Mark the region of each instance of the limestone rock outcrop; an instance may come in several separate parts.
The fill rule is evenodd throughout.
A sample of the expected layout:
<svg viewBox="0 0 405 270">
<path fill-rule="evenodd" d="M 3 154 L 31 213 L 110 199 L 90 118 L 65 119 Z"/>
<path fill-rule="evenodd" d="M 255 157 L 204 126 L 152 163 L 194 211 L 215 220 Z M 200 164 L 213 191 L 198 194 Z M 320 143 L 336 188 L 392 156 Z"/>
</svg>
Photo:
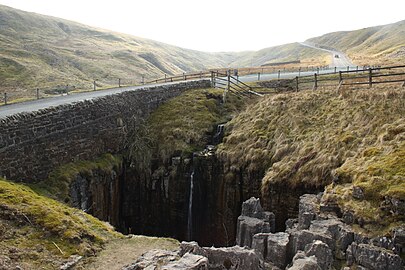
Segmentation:
<svg viewBox="0 0 405 270">
<path fill-rule="evenodd" d="M 236 241 L 237 245 L 242 246 L 252 247 L 253 236 L 258 233 L 268 233 L 274 231 L 275 225 L 275 219 L 273 213 L 264 211 L 261 206 L 259 200 L 253 197 L 246 201 L 242 203 L 242 211 L 241 216 L 238 216 Z"/>
<path fill-rule="evenodd" d="M 251 248 L 255 250 L 259 257 L 273 269 L 319 269 L 323 270 L 336 269 L 336 265 L 347 265 L 355 269 L 365 269 L 374 270 L 391 269 L 395 270 L 404 269 L 404 263 L 400 255 L 403 254 L 405 234 L 402 226 L 393 230 L 392 237 L 377 237 L 371 239 L 353 230 L 344 220 L 343 214 L 339 219 L 340 210 L 334 204 L 330 205 L 321 202 L 321 195 L 307 194 L 300 197 L 298 219 L 287 219 L 285 232 L 272 233 L 260 231 L 266 226 L 260 227 L 258 221 L 254 223 L 240 222 L 246 220 L 245 215 L 238 218 L 238 226 L 237 243 L 245 244 L 251 242 Z M 252 198 L 243 204 L 242 214 L 253 216 L 258 212 L 263 211 L 257 199 Z"/>
<path fill-rule="evenodd" d="M 147 270 L 151 269 L 162 270 L 244 270 L 250 269 L 259 270 L 263 269 L 263 263 L 258 256 L 253 250 L 236 246 L 224 248 L 205 247 L 201 247 L 195 242 L 182 242 L 180 248 L 179 252 L 175 252 L 162 250 L 153 250 L 144 254 L 133 264 L 122 269 L 123 270 Z"/>
</svg>

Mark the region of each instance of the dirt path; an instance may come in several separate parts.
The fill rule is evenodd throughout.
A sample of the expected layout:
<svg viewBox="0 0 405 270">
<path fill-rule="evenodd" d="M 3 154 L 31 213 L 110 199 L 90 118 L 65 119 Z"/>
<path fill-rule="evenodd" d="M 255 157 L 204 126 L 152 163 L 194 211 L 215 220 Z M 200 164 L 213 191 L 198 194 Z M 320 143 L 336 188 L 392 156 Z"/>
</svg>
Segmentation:
<svg viewBox="0 0 405 270">
<path fill-rule="evenodd" d="M 173 239 L 141 236 L 134 236 L 130 238 L 114 240 L 108 243 L 103 251 L 100 252 L 97 257 L 90 258 L 79 263 L 74 269 L 79 270 L 119 270 L 123 267 L 132 263 L 141 255 L 146 252 L 153 249 L 160 249 L 175 250 L 179 248 L 179 242 Z"/>
</svg>

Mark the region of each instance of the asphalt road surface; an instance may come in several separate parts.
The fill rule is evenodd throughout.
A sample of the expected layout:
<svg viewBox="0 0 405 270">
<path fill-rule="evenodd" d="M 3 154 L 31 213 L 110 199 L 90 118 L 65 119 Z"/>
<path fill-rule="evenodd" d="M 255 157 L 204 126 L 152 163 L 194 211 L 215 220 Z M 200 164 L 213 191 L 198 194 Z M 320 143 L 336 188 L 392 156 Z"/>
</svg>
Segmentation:
<svg viewBox="0 0 405 270">
<path fill-rule="evenodd" d="M 103 90 L 70 94 L 71 95 L 65 95 L 19 103 L 10 104 L 4 106 L 0 106 L 0 119 L 20 113 L 38 111 L 38 110 L 65 104 L 70 104 L 82 101 L 110 95 L 117 94 L 127 91 L 139 91 L 142 89 L 149 87 L 173 84 L 179 83 L 177 82 L 170 83 L 166 83 L 138 86 L 114 88 Z M 316 71 L 303 71 L 301 72 L 290 72 L 280 73 L 280 79 L 294 78 L 297 76 L 302 76 L 313 75 Z M 252 74 L 239 77 L 239 80 L 246 82 L 251 82 L 259 80 L 258 74 Z M 278 73 L 272 73 L 270 74 L 260 74 L 260 79 L 261 81 L 274 79 L 278 79 Z M 319 70 L 319 74 L 335 72 L 334 66 L 333 68 Z M 351 65 L 345 65 L 336 68 L 336 71 L 342 70 L 347 70 L 347 66 L 354 67 Z M 341 62 L 346 64 L 349 62 Z"/>
<path fill-rule="evenodd" d="M 140 91 L 140 90 L 148 87 L 175 84 L 176 82 L 172 83 L 155 84 L 146 86 L 137 86 L 116 88 L 87 92 L 68 94 L 70 95 L 63 95 L 54 97 L 35 100 L 31 101 L 0 106 L 0 119 L 16 114 L 26 112 L 31 112 L 50 107 L 54 107 L 59 105 L 68 104 L 79 102 L 85 100 L 90 100 L 96 98 L 110 95 L 117 94 L 128 91 Z"/>
<path fill-rule="evenodd" d="M 322 48 L 320 48 L 312 44 L 304 42 L 300 42 L 301 45 L 319 50 L 325 51 L 330 53 L 332 58 L 332 62 L 331 66 L 338 67 L 345 67 L 350 66 L 348 67 L 353 67 L 354 65 L 347 56 L 343 53 L 339 51 L 335 50 L 330 50 Z"/>
</svg>

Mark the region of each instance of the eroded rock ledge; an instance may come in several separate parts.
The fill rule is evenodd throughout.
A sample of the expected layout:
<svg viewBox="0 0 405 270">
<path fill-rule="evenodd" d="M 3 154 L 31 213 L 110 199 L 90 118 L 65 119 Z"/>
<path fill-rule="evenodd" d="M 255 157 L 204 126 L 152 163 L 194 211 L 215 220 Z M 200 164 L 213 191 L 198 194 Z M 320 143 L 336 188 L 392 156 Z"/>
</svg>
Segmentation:
<svg viewBox="0 0 405 270">
<path fill-rule="evenodd" d="M 292 270 L 305 269 L 312 270 L 319 269 L 323 270 L 336 269 L 403 270 L 405 265 L 400 256 L 404 254 L 405 240 L 405 231 L 402 227 L 394 229 L 392 237 L 380 237 L 371 239 L 355 231 L 334 213 L 334 207 L 322 204 L 321 195 L 306 194 L 300 197 L 298 218 L 287 220 L 285 232 L 274 232 L 274 214 L 263 210 L 258 199 L 251 198 L 242 204 L 242 214 L 238 219 L 237 237 L 236 242 L 240 245 L 225 248 L 201 247 L 195 242 L 182 242 L 179 252 L 161 251 L 154 250 L 145 254 L 132 265 L 122 270 L 161 269 L 190 269 L 207 270 L 232 269 L 236 270 L 265 269 L 279 270 L 284 269 Z"/>
</svg>

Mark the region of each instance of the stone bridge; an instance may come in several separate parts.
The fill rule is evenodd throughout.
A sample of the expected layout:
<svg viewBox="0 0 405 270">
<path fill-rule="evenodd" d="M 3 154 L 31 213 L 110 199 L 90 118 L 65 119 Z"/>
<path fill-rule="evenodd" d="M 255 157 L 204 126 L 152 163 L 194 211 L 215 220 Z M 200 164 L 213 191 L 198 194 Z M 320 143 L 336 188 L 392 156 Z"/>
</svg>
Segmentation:
<svg viewBox="0 0 405 270">
<path fill-rule="evenodd" d="M 205 88 L 211 85 L 209 80 L 202 80 L 198 81 L 190 81 L 177 84 L 164 85 L 144 88 L 73 103 L 43 109 L 33 112 L 16 114 L 0 120 L 0 176 L 15 181 L 34 182 L 46 179 L 51 171 L 59 166 L 73 161 L 94 159 L 105 153 L 118 154 L 125 146 L 125 140 L 128 129 L 127 128 L 131 120 L 136 125 L 136 119 L 143 119 L 162 103 L 171 98 L 177 96 L 188 89 L 197 88 Z"/>
</svg>

